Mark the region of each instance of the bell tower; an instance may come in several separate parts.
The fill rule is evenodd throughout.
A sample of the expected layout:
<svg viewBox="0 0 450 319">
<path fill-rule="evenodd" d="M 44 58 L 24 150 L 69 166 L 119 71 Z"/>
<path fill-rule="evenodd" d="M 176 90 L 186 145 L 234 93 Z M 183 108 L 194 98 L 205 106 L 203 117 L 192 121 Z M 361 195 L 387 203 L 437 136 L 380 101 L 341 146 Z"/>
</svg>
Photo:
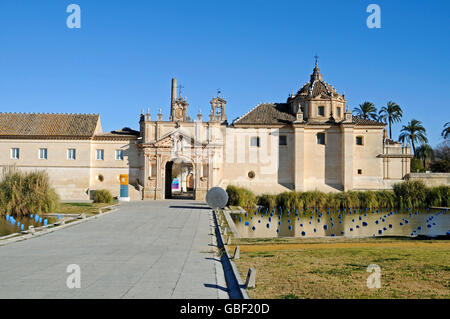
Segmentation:
<svg viewBox="0 0 450 319">
<path fill-rule="evenodd" d="M 211 105 L 210 122 L 225 122 L 227 119 L 225 112 L 225 106 L 227 102 L 226 101 L 223 96 L 223 94 L 221 98 L 220 95 L 221 91 L 219 90 L 218 89 L 217 97 L 212 98 L 210 102 Z"/>
</svg>

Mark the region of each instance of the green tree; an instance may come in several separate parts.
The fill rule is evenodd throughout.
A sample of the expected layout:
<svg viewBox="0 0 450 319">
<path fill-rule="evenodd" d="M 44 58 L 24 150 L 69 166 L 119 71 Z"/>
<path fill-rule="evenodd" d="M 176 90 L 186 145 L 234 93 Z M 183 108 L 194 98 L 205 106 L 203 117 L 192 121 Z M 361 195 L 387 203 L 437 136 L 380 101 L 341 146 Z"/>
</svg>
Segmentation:
<svg viewBox="0 0 450 319">
<path fill-rule="evenodd" d="M 392 123 L 399 122 L 400 122 L 403 114 L 402 115 L 402 110 L 400 106 L 396 103 L 392 101 L 389 101 L 386 106 L 384 106 L 380 109 L 379 114 L 379 121 L 384 122 L 386 122 L 386 119 L 389 126 L 389 136 L 391 140 L 392 138 Z"/>
<path fill-rule="evenodd" d="M 431 146 L 430 145 L 425 143 L 418 147 L 415 155 L 416 157 L 417 158 L 423 161 L 423 166 L 425 169 L 426 165 L 426 161 L 428 160 L 429 161 L 434 160 L 434 152 Z"/>
<path fill-rule="evenodd" d="M 377 115 L 377 111 L 375 105 L 371 102 L 365 101 L 365 102 L 359 105 L 359 107 L 354 108 L 353 111 L 355 115 L 365 119 L 369 119 L 370 118 L 376 120 L 378 120 Z"/>
<path fill-rule="evenodd" d="M 445 122 L 444 129 L 441 134 L 444 139 L 448 139 L 450 136 L 450 122 L 447 122 L 446 124 Z"/>
<path fill-rule="evenodd" d="M 414 155 L 416 154 L 415 143 L 428 143 L 428 140 L 426 136 L 426 130 L 423 126 L 421 122 L 413 118 L 407 125 L 403 125 L 400 136 L 399 137 L 399 141 L 403 143 L 411 143 L 413 149 Z"/>
</svg>

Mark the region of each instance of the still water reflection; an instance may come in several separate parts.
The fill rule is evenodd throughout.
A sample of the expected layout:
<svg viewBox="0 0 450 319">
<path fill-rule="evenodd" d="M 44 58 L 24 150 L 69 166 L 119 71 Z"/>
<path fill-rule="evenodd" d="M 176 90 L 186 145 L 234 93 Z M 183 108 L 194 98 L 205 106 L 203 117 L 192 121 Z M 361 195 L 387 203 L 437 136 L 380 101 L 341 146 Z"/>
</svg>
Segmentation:
<svg viewBox="0 0 450 319">
<path fill-rule="evenodd" d="M 48 224 L 54 223 L 58 219 L 53 217 L 43 217 L 40 223 L 38 219 L 37 221 L 33 218 L 15 218 L 15 223 L 8 221 L 5 216 L 0 216 L 0 237 L 15 233 L 21 232 L 23 223 L 23 230 L 28 230 L 29 225 L 33 225 L 35 227 L 44 226 L 44 221 L 46 218 Z"/>
<path fill-rule="evenodd" d="M 325 210 L 311 209 L 298 211 L 294 209 L 288 210 L 270 210 L 261 207 L 259 210 L 243 214 L 231 214 L 231 215 L 242 238 L 295 237 L 304 237 L 308 238 L 329 236 L 334 237 L 406 236 L 414 237 L 420 235 L 429 236 L 450 235 L 450 215 L 447 210 L 434 210 L 430 209 L 420 210 L 359 209 Z"/>
</svg>

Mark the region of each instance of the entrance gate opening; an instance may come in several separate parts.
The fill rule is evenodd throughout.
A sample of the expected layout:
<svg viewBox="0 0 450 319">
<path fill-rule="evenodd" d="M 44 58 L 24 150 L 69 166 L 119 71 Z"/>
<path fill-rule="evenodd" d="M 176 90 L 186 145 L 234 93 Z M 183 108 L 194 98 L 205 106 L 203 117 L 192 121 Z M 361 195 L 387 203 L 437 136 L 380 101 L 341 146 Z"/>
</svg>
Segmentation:
<svg viewBox="0 0 450 319">
<path fill-rule="evenodd" d="M 194 199 L 195 186 L 194 173 L 193 167 L 192 163 L 185 161 L 182 159 L 176 159 L 176 160 L 167 162 L 165 168 L 165 199 Z"/>
</svg>

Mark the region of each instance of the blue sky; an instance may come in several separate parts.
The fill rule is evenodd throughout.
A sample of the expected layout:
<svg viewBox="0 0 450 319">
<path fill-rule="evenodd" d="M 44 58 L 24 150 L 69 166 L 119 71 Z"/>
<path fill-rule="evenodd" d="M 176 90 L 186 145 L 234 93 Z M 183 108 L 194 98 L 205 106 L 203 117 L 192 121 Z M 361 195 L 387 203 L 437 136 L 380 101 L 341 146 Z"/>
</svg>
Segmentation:
<svg viewBox="0 0 450 319">
<path fill-rule="evenodd" d="M 314 55 L 319 54 L 319 64 L 325 80 L 340 92 L 344 89 L 351 109 L 368 99 L 380 107 L 392 99 L 404 109 L 403 125 L 413 118 L 422 121 L 427 130 L 430 143 L 434 146 L 443 140 L 440 136 L 444 123 L 450 121 L 450 26 L 449 21 L 450 1 L 362 1 L 358 0 L 332 1 L 268 1 L 214 1 L 74 0 L 34 1 L 0 0 L 0 112 L 43 112 L 100 113 L 104 130 L 118 129 L 127 126 L 137 129 L 140 110 L 149 106 L 154 119 L 160 107 L 166 119 L 169 111 L 171 77 L 176 77 L 184 87 L 183 93 L 188 99 L 191 117 L 195 117 L 200 107 L 204 116 L 209 115 L 209 101 L 220 87 L 228 102 L 226 115 L 231 120 L 243 114 L 260 102 L 284 102 L 290 92 L 296 91 L 308 80 L 314 65 Z M 66 25 L 66 8 L 71 2 L 81 6 L 82 29 L 69 29 Z M 366 25 L 366 8 L 371 2 L 381 6 L 381 29 L 369 29 Z M 397 123 L 392 132 L 397 139 L 401 125 Z"/>
</svg>

